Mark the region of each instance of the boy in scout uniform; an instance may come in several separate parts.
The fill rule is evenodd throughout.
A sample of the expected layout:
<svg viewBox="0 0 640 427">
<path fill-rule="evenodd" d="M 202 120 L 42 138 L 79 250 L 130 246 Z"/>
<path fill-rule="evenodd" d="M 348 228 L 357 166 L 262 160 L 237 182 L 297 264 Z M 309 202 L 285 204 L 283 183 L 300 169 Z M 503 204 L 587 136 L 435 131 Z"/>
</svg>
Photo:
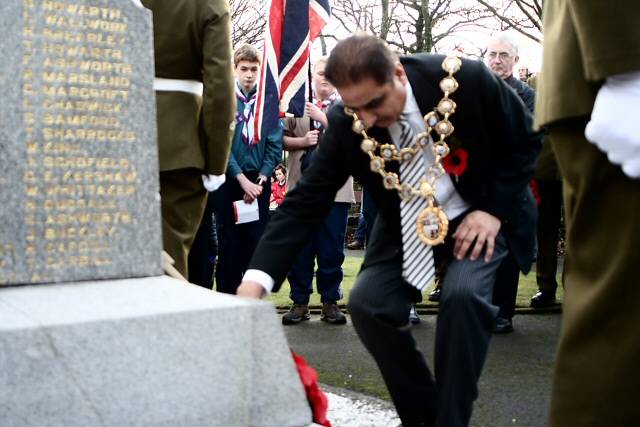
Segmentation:
<svg viewBox="0 0 640 427">
<path fill-rule="evenodd" d="M 225 173 L 230 146 L 235 109 L 231 55 L 229 6 L 227 0 L 142 0 L 143 5 L 153 12 L 155 65 L 156 75 L 154 86 L 156 90 L 160 176 L 160 184 L 164 249 L 175 261 L 175 267 L 183 276 L 188 277 L 187 257 L 202 217 L 207 198 L 207 189 L 211 191 L 216 188 L 216 177 Z"/>
<path fill-rule="evenodd" d="M 640 324 L 640 311 L 635 304 L 640 300 L 640 264 L 637 253 L 640 243 L 640 137 L 638 132 L 640 96 L 640 6 L 637 2 L 581 0 L 546 0 L 544 7 L 545 46 L 536 108 L 537 124 L 546 126 L 564 181 L 564 198 L 567 229 L 567 247 L 563 322 L 556 362 L 551 409 L 550 426 L 640 426 L 637 385 L 640 381 L 640 342 L 637 331 Z"/>
<path fill-rule="evenodd" d="M 239 285 L 256 245 L 262 234 L 268 219 L 271 188 L 269 178 L 282 159 L 282 128 L 279 126 L 258 138 L 254 131 L 258 76 L 260 75 L 260 56 L 255 47 L 245 44 L 235 50 L 233 60 L 234 64 L 236 105 L 236 124 L 226 174 L 226 181 L 217 192 L 216 221 L 219 249 L 216 272 L 216 291 L 233 294 Z M 248 221 L 239 220 L 237 210 L 257 202 L 258 217 Z"/>
</svg>

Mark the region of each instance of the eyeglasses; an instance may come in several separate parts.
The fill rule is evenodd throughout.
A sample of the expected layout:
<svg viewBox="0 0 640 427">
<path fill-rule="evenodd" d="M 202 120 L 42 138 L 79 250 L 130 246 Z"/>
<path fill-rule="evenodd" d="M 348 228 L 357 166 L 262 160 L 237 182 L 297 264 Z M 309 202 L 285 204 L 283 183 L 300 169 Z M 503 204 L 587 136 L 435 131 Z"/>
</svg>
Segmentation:
<svg viewBox="0 0 640 427">
<path fill-rule="evenodd" d="M 496 58 L 496 56 L 500 58 L 499 59 L 503 61 L 508 59 L 512 57 L 512 55 L 508 52 L 496 52 L 492 51 L 486 53 L 487 58 L 492 60 Z"/>
</svg>

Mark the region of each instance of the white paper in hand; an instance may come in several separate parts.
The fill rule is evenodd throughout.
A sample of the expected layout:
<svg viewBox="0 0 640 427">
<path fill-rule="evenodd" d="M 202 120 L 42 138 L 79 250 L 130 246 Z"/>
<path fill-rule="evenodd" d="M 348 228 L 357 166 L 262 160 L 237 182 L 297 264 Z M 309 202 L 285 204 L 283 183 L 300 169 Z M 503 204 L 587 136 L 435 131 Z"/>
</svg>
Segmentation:
<svg viewBox="0 0 640 427">
<path fill-rule="evenodd" d="M 241 224 L 256 221 L 259 219 L 259 213 L 258 202 L 255 198 L 252 203 L 248 204 L 243 200 L 239 200 L 234 202 L 233 203 L 235 218 L 235 224 Z"/>
</svg>

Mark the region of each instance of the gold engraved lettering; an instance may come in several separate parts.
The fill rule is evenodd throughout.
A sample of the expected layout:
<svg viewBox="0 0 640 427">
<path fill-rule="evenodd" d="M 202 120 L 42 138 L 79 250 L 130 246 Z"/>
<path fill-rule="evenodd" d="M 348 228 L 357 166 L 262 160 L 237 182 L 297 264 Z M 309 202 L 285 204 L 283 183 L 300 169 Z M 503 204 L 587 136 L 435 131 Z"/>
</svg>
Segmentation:
<svg viewBox="0 0 640 427">
<path fill-rule="evenodd" d="M 33 182 L 37 181 L 37 177 L 35 176 L 35 172 L 31 170 L 26 170 L 23 176 L 23 181 L 28 182 Z"/>
<path fill-rule="evenodd" d="M 45 170 L 43 176 L 43 181 L 46 182 L 56 182 L 59 180 L 57 176 L 51 171 L 47 170 Z"/>
<path fill-rule="evenodd" d="M 44 235 L 45 240 L 52 240 L 75 239 L 80 238 L 84 239 L 112 237 L 117 233 L 117 227 L 92 226 L 90 227 L 64 227 L 60 228 L 54 227 L 49 227 L 45 228 Z"/>
<path fill-rule="evenodd" d="M 47 68 L 79 70 L 88 72 L 89 71 L 99 73 L 132 74 L 133 70 L 132 65 L 128 63 L 90 60 L 76 59 L 69 59 L 60 57 L 56 58 L 48 58 L 43 61 L 43 66 Z M 69 83 L 77 83 L 73 81 L 69 81 Z"/>
<path fill-rule="evenodd" d="M 65 182 L 94 182 L 103 183 L 107 182 L 122 183 L 128 183 L 135 182 L 137 176 L 136 172 L 131 172 L 125 173 L 120 171 L 116 172 L 86 171 L 67 171 L 63 174 L 62 181 Z"/>
<path fill-rule="evenodd" d="M 115 117 L 109 117 L 86 115 L 79 115 L 67 116 L 59 114 L 44 113 L 43 122 L 45 125 L 68 126 L 97 126 L 112 127 L 116 128 L 119 127 L 119 120 Z"/>
<path fill-rule="evenodd" d="M 113 76 L 98 76 L 91 74 L 68 73 L 58 72 L 50 72 L 44 71 L 42 75 L 43 81 L 47 83 L 58 82 L 70 84 L 74 85 L 91 86 L 125 87 L 130 87 L 131 84 L 129 79 L 125 77 Z"/>
<path fill-rule="evenodd" d="M 8 265 L 13 263 L 14 253 L 14 248 L 12 244 L 8 243 L 2 244 L 0 242 L 0 268 L 6 267 Z"/>
<path fill-rule="evenodd" d="M 48 215 L 45 222 L 46 225 L 57 225 L 80 224 L 128 224 L 132 223 L 132 218 L 129 212 L 119 212 L 75 212 L 52 214 Z"/>
<path fill-rule="evenodd" d="M 42 131 L 43 137 L 45 141 L 54 140 L 63 140 L 67 141 L 80 140 L 94 141 L 127 142 L 134 142 L 136 139 L 135 132 L 131 131 L 109 130 L 108 131 L 97 129 L 86 129 L 82 128 L 76 129 L 67 129 L 43 128 Z"/>
<path fill-rule="evenodd" d="M 43 47 L 43 51 L 46 55 L 50 55 L 72 57 L 78 57 L 83 59 L 114 60 L 122 61 L 124 56 L 122 50 L 119 49 L 82 46 L 72 46 L 56 43 L 45 43 Z"/>
<path fill-rule="evenodd" d="M 87 185 L 60 185 L 49 187 L 47 189 L 47 197 L 77 197 L 100 196 L 116 196 L 123 197 L 130 196 L 136 193 L 136 187 L 132 185 L 111 185 L 107 186 L 101 185 L 85 184 Z"/>
<path fill-rule="evenodd" d="M 83 152 L 80 144 L 68 143 L 48 142 L 44 144 L 43 152 L 47 153 L 62 154 L 70 154 Z"/>
<path fill-rule="evenodd" d="M 58 100 L 44 99 L 41 106 L 45 109 L 48 109 L 62 111 L 82 111 L 100 113 L 119 113 L 123 110 L 121 104 L 117 103 L 90 101 L 74 101 Z"/>
<path fill-rule="evenodd" d="M 116 158 L 106 157 L 102 158 L 92 157 L 81 157 L 45 156 L 43 160 L 43 166 L 47 168 L 54 168 L 54 167 L 66 169 L 71 168 L 83 169 L 87 168 L 104 169 L 124 169 L 129 168 L 131 164 L 129 159 L 125 158 Z"/>
<path fill-rule="evenodd" d="M 44 27 L 42 34 L 43 38 L 57 42 L 70 43 L 86 43 L 94 45 L 109 46 L 119 46 L 124 44 L 126 40 L 125 36 L 121 36 L 110 34 L 106 34 L 87 32 L 88 33 L 69 31 Z"/>
<path fill-rule="evenodd" d="M 43 204 L 45 210 L 50 211 L 78 211 L 86 209 L 96 211 L 103 211 L 114 210 L 118 208 L 118 206 L 115 200 L 89 199 L 78 199 L 80 200 L 72 199 L 46 199 Z M 59 193 L 54 195 L 59 195 Z"/>
<path fill-rule="evenodd" d="M 56 30 L 49 28 L 45 27 L 42 32 L 43 38 L 56 41 L 70 43 L 82 43 L 84 40 L 83 34 L 75 32 L 60 30 Z"/>
<path fill-rule="evenodd" d="M 76 98 L 93 100 L 100 99 L 114 100 L 118 99 L 123 100 L 128 100 L 128 91 L 126 90 L 87 88 L 72 86 L 67 88 L 59 86 L 51 86 L 43 85 L 42 91 L 44 95 L 51 97 Z"/>
</svg>

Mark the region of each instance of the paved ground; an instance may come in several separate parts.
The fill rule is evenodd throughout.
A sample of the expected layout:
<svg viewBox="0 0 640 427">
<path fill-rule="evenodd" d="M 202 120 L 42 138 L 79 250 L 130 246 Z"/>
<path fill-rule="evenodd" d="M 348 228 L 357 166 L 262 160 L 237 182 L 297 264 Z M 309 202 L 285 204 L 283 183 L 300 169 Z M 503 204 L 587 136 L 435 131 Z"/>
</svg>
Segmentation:
<svg viewBox="0 0 640 427">
<path fill-rule="evenodd" d="M 557 314 L 517 314 L 514 319 L 515 333 L 494 336 L 480 383 L 480 396 L 475 405 L 471 427 L 501 427 L 505 426 L 539 427 L 546 426 L 550 392 L 552 367 L 560 323 L 561 315 Z M 312 320 L 295 326 L 285 326 L 285 332 L 292 348 L 307 359 L 320 373 L 320 381 L 329 385 L 388 399 L 382 380 L 372 359 L 360 343 L 349 320 L 347 326 L 335 326 L 321 322 L 317 314 L 312 316 Z M 435 314 L 423 315 L 423 323 L 414 327 L 414 334 L 419 346 L 425 353 L 430 366 L 432 365 L 435 324 Z M 369 427 L 387 427 L 384 422 Z"/>
</svg>

